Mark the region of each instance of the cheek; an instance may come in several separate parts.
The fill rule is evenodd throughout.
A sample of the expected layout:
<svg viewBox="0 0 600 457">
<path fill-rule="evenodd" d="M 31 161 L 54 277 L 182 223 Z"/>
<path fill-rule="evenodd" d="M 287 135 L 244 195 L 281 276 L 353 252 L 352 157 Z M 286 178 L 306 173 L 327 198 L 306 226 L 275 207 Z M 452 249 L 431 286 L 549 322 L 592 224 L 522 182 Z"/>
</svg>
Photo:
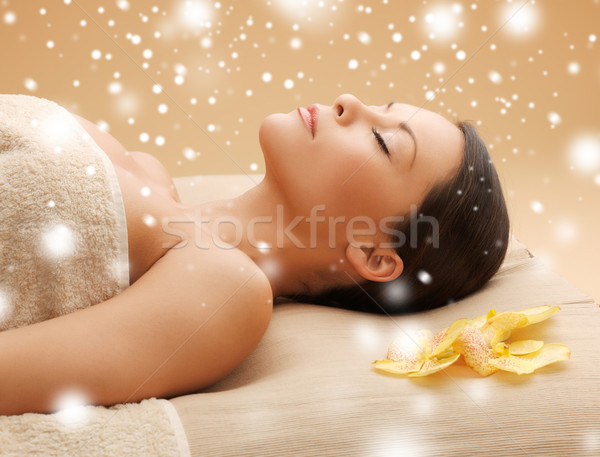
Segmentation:
<svg viewBox="0 0 600 457">
<path fill-rule="evenodd" d="M 318 196 L 320 191 L 321 200 L 325 200 L 333 212 L 342 215 L 367 215 L 380 194 L 380 187 L 381 162 L 380 157 L 369 157 L 374 154 L 366 142 L 353 137 L 339 138 L 334 142 L 323 142 L 312 159 L 313 177 L 306 190 L 310 194 Z"/>
<path fill-rule="evenodd" d="M 344 197 L 347 201 L 348 213 L 357 216 L 367 216 L 377 220 L 388 216 L 397 215 L 402 205 L 403 194 L 401 178 L 386 167 L 387 163 L 382 164 L 378 157 L 373 157 L 369 162 L 365 163 L 354 164 L 353 172 L 361 165 L 363 166 L 343 185 Z"/>
</svg>

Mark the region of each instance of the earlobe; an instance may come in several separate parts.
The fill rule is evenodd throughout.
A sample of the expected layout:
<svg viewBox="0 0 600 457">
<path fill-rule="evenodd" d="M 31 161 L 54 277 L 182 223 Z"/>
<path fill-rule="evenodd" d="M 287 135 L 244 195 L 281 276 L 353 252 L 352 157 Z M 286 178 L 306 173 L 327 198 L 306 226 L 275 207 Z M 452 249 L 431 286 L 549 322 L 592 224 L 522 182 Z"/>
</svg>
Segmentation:
<svg viewBox="0 0 600 457">
<path fill-rule="evenodd" d="M 380 282 L 386 282 L 396 279 L 403 272 L 403 262 L 394 249 L 381 249 L 364 246 L 354 246 L 350 243 L 346 249 L 346 256 L 348 260 L 357 272 L 365 279 Z"/>
</svg>

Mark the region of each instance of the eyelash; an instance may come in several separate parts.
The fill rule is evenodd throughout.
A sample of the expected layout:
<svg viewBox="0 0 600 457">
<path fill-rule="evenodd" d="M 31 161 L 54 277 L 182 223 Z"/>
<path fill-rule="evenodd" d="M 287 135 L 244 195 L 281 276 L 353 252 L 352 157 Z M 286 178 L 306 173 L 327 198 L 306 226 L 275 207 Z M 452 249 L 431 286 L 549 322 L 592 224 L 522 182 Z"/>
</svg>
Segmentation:
<svg viewBox="0 0 600 457">
<path fill-rule="evenodd" d="M 380 148 L 385 154 L 389 156 L 391 154 L 390 153 L 385 142 L 377 130 L 373 126 L 372 130 L 372 134 L 373 133 L 378 144 Z"/>
</svg>

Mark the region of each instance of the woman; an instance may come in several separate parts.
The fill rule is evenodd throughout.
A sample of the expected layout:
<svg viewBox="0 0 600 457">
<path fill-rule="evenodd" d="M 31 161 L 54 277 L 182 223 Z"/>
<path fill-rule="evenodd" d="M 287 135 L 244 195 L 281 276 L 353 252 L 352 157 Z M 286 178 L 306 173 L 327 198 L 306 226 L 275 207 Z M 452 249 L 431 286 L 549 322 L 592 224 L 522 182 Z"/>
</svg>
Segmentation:
<svg viewBox="0 0 600 457">
<path fill-rule="evenodd" d="M 117 141 L 84 119 L 76 118 L 108 156 L 115 168 L 124 202 L 128 231 L 130 288 L 97 305 L 53 319 L 0 333 L 0 372 L 10 374 L 0 377 L 0 414 L 54 411 L 57 397 L 72 390 L 82 393 L 89 403 L 106 405 L 190 393 L 212 384 L 236 367 L 257 345 L 269 324 L 274 297 L 299 297 L 342 302 L 342 306 L 376 312 L 401 312 L 439 306 L 479 289 L 497 270 L 505 254 L 508 237 L 508 218 L 498 179 L 483 143 L 469 124 L 455 125 L 433 112 L 398 103 L 368 107 L 351 95 L 341 95 L 332 106 L 317 105 L 267 117 L 258 132 L 267 167 L 263 181 L 239 198 L 192 207 L 182 204 L 164 167 L 147 153 L 128 153 Z M 163 223 L 146 224 L 146 213 Z"/>
</svg>

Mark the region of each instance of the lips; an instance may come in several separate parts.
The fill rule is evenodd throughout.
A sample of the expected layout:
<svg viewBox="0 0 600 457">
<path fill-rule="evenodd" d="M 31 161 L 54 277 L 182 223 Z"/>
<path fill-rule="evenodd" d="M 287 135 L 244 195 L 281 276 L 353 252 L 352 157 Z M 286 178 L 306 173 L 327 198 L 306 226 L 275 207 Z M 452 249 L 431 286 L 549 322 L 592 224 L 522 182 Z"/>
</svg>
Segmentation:
<svg viewBox="0 0 600 457">
<path fill-rule="evenodd" d="M 319 112 L 318 106 L 313 104 L 306 108 L 301 107 L 297 109 L 304 124 L 313 137 L 314 138 L 317 127 Z"/>
</svg>

